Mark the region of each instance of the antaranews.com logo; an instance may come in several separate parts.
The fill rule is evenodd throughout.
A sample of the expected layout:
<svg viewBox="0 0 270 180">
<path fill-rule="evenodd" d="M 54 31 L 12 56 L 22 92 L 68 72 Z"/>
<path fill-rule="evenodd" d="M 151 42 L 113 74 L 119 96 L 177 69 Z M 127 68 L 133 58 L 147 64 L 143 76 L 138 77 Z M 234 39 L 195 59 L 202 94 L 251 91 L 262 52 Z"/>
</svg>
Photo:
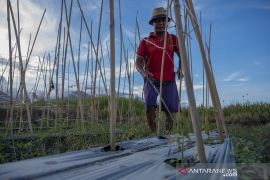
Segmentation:
<svg viewBox="0 0 270 180">
<path fill-rule="evenodd" d="M 177 171 L 183 175 L 187 176 L 189 174 L 207 174 L 211 175 L 215 174 L 219 174 L 225 177 L 237 177 L 237 169 L 235 168 L 190 168 L 187 166 L 186 166 L 182 168 Z"/>
</svg>

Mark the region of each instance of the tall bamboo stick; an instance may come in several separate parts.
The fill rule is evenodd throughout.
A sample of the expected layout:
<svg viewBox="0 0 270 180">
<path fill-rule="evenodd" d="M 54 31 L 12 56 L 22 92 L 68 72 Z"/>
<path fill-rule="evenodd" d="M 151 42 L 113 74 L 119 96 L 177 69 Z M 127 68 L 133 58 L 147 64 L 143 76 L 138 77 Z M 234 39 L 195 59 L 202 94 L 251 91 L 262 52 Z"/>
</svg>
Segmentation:
<svg viewBox="0 0 270 180">
<path fill-rule="evenodd" d="M 205 163 L 206 159 L 205 152 L 202 140 L 201 130 L 199 120 L 199 115 L 196 108 L 196 104 L 195 100 L 193 87 L 190 74 L 190 70 L 189 65 L 187 61 L 187 56 L 186 49 L 184 41 L 182 25 L 182 22 L 180 14 L 180 7 L 179 0 L 174 0 L 174 8 L 177 31 L 178 42 L 180 51 L 181 58 L 185 80 L 186 85 L 187 89 L 188 101 L 189 101 L 190 111 L 194 133 L 195 135 L 198 148 L 198 152 L 199 158 L 201 163 Z"/>
<path fill-rule="evenodd" d="M 118 1 L 119 17 L 119 23 L 120 39 L 119 47 L 120 53 L 120 66 L 119 64 L 120 68 L 118 82 L 118 87 L 117 94 L 119 97 L 119 93 L 121 78 L 122 62 L 123 52 L 122 54 L 123 46 L 123 37 L 122 26 L 122 22 L 121 7 L 121 3 L 120 5 L 121 0 Z"/>
<path fill-rule="evenodd" d="M 9 102 L 10 110 L 10 118 L 9 122 L 11 126 L 10 129 L 11 127 L 11 135 L 13 135 L 13 100 L 12 102 L 13 96 L 13 85 L 12 68 L 12 58 L 11 35 L 10 17 L 10 13 L 9 8 L 10 4 L 10 0 L 7 0 L 7 14 L 8 30 L 9 47 L 9 60 L 10 64 L 9 62 L 10 68 L 9 66 L 10 84 L 9 82 L 10 86 L 10 94 L 9 92 L 10 96 Z"/>
<path fill-rule="evenodd" d="M 64 99 L 64 95 L 65 81 L 66 64 L 67 53 L 68 43 L 68 32 L 66 34 L 66 36 L 64 36 L 64 42 L 66 42 L 62 45 L 64 46 L 65 43 L 65 46 L 64 54 L 63 58 L 62 73 L 62 98 L 61 96 L 62 100 Z M 67 16 L 67 11 L 66 0 L 64 0 L 65 14 L 66 21 L 67 21 L 71 22 L 70 21 L 71 16 Z M 69 31 L 69 27 L 68 26 L 66 31 L 68 31 Z M 70 25 L 70 23 L 67 23 L 67 25 Z M 69 94 L 68 95 L 69 97 Z"/>
<path fill-rule="evenodd" d="M 223 141 L 223 128 L 224 130 L 226 135 L 228 135 L 227 129 L 225 123 L 225 121 L 222 108 L 221 107 L 220 101 L 217 90 L 216 85 L 214 80 L 213 75 L 211 71 L 209 63 L 208 64 L 206 54 L 205 52 L 201 35 L 196 17 L 195 11 L 193 5 L 192 0 L 186 0 L 187 7 L 189 8 L 188 14 L 189 12 L 190 17 L 195 33 L 200 49 L 202 57 L 206 75 L 208 82 L 213 105 L 214 106 L 216 110 L 216 114 L 217 118 L 216 117 L 218 131 L 219 133 L 220 140 Z"/>
<path fill-rule="evenodd" d="M 166 19 L 165 33 L 163 49 L 162 59 L 161 68 L 160 83 L 159 96 L 160 94 L 159 103 L 159 116 L 157 126 L 158 124 L 157 133 L 158 137 L 160 134 L 160 123 L 161 115 L 162 103 L 161 105 L 162 101 L 161 102 L 162 98 L 162 89 L 164 68 L 164 62 L 166 53 L 167 41 L 167 35 L 168 19 L 169 2 L 169 0 L 167 0 L 167 4 Z"/>
<path fill-rule="evenodd" d="M 114 13 L 114 0 L 110 0 L 109 3 L 110 24 L 109 26 L 110 28 L 110 77 L 111 75 L 110 80 L 110 142 L 112 150 L 115 150 L 115 143 L 116 139 L 115 135 L 116 127 L 116 120 L 115 101 L 115 40 Z"/>
<path fill-rule="evenodd" d="M 62 26 L 63 10 L 64 3 L 63 1 L 65 0 L 62 0 L 61 3 L 60 21 L 59 24 L 60 27 L 59 28 L 60 33 L 59 34 L 58 48 L 57 53 L 57 63 L 56 78 L 56 86 L 55 91 L 57 93 L 55 93 L 57 101 L 59 98 L 59 93 L 58 91 L 59 87 L 58 80 L 59 80 L 58 76 L 59 70 L 60 56 L 61 44 Z M 63 46 L 64 48 L 64 43 Z M 62 114 L 61 115 L 62 117 Z"/>
</svg>

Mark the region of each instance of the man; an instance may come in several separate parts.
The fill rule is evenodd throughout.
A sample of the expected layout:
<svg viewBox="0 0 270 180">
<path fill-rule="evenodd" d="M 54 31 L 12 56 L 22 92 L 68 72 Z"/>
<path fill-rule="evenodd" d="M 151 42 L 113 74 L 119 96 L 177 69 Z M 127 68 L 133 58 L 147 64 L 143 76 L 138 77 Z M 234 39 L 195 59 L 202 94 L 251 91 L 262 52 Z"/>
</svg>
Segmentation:
<svg viewBox="0 0 270 180">
<path fill-rule="evenodd" d="M 173 122 L 172 113 L 177 112 L 178 110 L 178 94 L 175 80 L 174 65 L 174 59 L 173 61 L 174 51 L 179 57 L 179 49 L 177 40 L 177 36 L 165 32 L 166 22 L 166 9 L 160 7 L 153 9 L 152 14 L 149 24 L 153 26 L 155 32 L 151 32 L 148 37 L 144 38 L 141 42 L 137 50 L 136 65 L 137 70 L 140 72 L 144 79 L 144 93 L 146 113 L 147 120 L 150 128 L 153 132 L 156 132 L 156 120 L 157 98 L 159 94 L 160 84 L 161 69 L 163 49 L 164 43 L 165 33 L 167 33 L 166 50 L 164 62 L 162 93 L 162 111 L 164 111 L 166 115 L 166 131 L 170 132 L 173 126 Z M 179 59 L 178 74 L 182 75 L 181 70 L 180 63 L 180 57 Z M 170 18 L 167 19 L 170 21 Z"/>
</svg>

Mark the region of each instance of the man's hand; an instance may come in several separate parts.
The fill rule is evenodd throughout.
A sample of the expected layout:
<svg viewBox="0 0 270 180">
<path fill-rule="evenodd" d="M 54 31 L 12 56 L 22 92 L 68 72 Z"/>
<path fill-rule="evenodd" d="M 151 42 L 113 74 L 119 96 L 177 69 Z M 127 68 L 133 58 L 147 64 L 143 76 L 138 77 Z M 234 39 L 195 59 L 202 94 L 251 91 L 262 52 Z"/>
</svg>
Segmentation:
<svg viewBox="0 0 270 180">
<path fill-rule="evenodd" d="M 179 68 L 178 67 L 177 74 L 179 80 L 183 78 L 184 76 L 182 72 L 182 70 L 183 69 Z"/>
<path fill-rule="evenodd" d="M 143 57 L 139 56 L 136 57 L 136 63 L 135 61 L 136 68 L 141 74 L 145 80 L 149 79 L 153 79 L 153 74 L 146 69 L 144 67 L 145 61 Z"/>
<path fill-rule="evenodd" d="M 142 74 L 144 79 L 146 80 L 149 79 L 153 79 L 153 74 L 147 70 L 145 70 Z"/>
</svg>

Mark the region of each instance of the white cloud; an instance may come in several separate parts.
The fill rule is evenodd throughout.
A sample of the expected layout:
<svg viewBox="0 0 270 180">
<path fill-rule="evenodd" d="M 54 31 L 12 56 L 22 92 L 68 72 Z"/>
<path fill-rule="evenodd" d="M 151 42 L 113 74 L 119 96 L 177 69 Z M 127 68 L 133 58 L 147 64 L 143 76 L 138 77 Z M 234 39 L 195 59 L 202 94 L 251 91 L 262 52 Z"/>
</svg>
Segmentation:
<svg viewBox="0 0 270 180">
<path fill-rule="evenodd" d="M 22 29 L 21 34 L 21 47 L 22 55 L 25 56 L 27 52 L 28 45 L 30 33 L 31 33 L 31 39 L 32 43 L 40 22 L 45 7 L 41 7 L 41 5 L 37 4 L 32 0 L 24 0 L 23 3 L 20 3 L 20 25 Z M 47 8 L 36 42 L 32 55 L 36 55 L 42 53 L 46 51 L 52 50 L 55 45 L 56 40 L 55 34 L 57 27 L 57 21 L 56 17 L 53 13 L 49 11 L 49 8 Z M 6 8 L 1 8 L 0 13 L 1 17 L 5 17 L 0 19 L 0 42 L 1 40 L 0 49 L 0 54 L 5 57 L 9 56 L 8 55 L 8 33 L 6 17 Z M 12 1 L 12 5 L 15 18 L 17 18 L 17 10 L 16 1 Z M 15 39 L 13 25 L 11 20 L 12 42 L 13 45 L 15 43 Z M 0 7 L 6 7 L 6 1 L 1 1 Z"/>
<path fill-rule="evenodd" d="M 269 2 L 266 2 L 262 3 L 256 3 L 254 4 L 255 8 L 263 10 L 270 10 L 270 3 Z"/>
<path fill-rule="evenodd" d="M 193 87 L 194 91 L 203 89 L 204 86 L 201 84 L 193 84 Z M 186 85 L 184 79 L 182 82 L 182 90 L 186 90 Z M 178 85 L 180 85 L 180 81 L 176 81 L 177 88 L 181 87 Z"/>
<path fill-rule="evenodd" d="M 166 8 L 167 6 L 167 1 L 161 1 L 157 2 L 156 8 L 157 7 L 161 7 Z"/>
<path fill-rule="evenodd" d="M 128 26 L 123 26 L 123 31 L 127 36 L 127 37 L 131 39 L 131 38 L 134 39 L 135 37 L 135 32 L 131 31 L 130 28 L 126 27 Z"/>
<path fill-rule="evenodd" d="M 264 64 L 260 61 L 256 60 L 257 61 L 253 61 L 253 64 L 257 66 Z"/>
<path fill-rule="evenodd" d="M 234 81 L 243 82 L 241 83 L 249 81 L 249 78 L 248 77 L 244 77 L 244 74 L 240 72 L 236 71 L 238 72 L 234 72 L 230 74 L 222 80 L 224 81 L 222 82 L 230 82 Z"/>
<path fill-rule="evenodd" d="M 225 82 L 226 82 L 234 80 L 238 78 L 238 77 L 242 75 L 242 73 L 237 71 L 238 72 L 234 72 L 230 74 L 222 80 L 224 81 Z"/>
<path fill-rule="evenodd" d="M 246 82 L 250 79 L 248 78 L 240 78 L 238 79 L 237 80 L 237 81 L 242 82 Z"/>
</svg>

